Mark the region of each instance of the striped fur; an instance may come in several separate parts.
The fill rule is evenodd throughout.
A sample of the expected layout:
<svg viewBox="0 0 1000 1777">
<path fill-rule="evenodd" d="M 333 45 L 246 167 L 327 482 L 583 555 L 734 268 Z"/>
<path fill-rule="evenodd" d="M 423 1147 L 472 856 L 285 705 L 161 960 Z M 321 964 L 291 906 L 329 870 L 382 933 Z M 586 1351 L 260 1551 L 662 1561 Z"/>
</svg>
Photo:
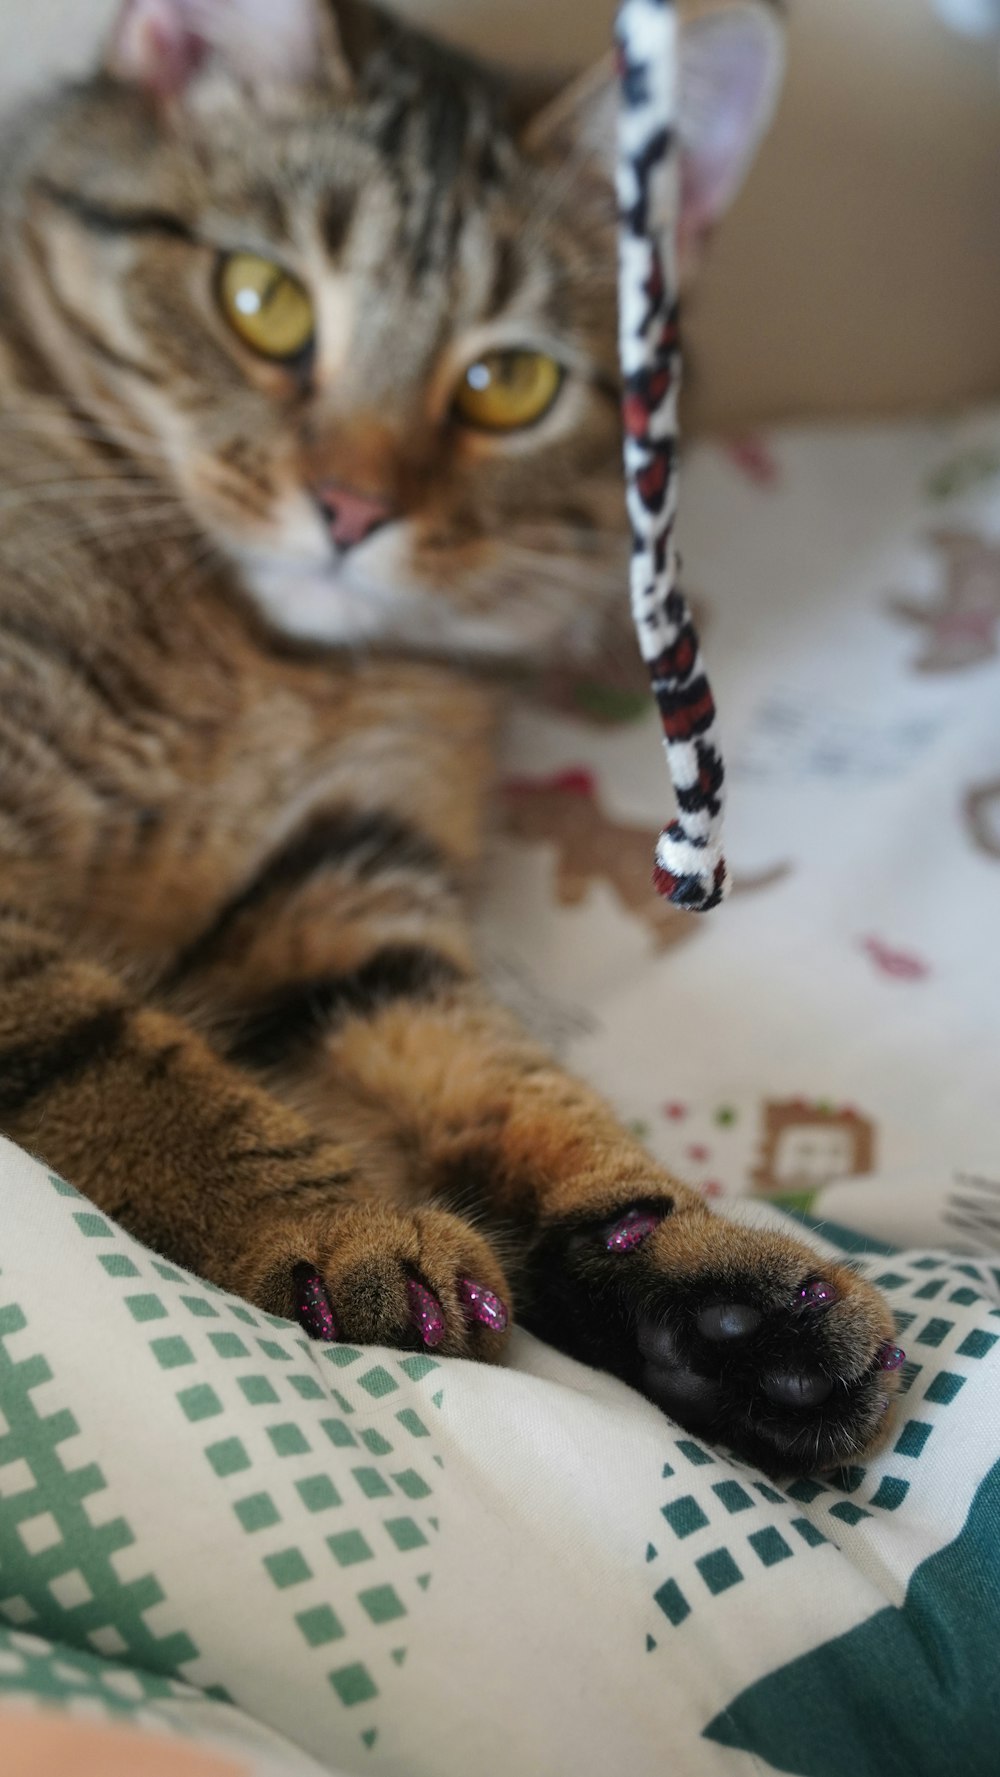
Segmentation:
<svg viewBox="0 0 1000 1777">
<path fill-rule="evenodd" d="M 671 1210 L 657 1237 L 658 1284 L 754 1265 L 753 1242 L 713 1219 L 695 1195 L 662 1174 L 595 1095 L 565 1074 L 492 1002 L 477 978 L 468 922 L 489 788 L 498 692 L 468 656 L 525 654 L 588 633 L 624 582 L 609 187 L 588 155 L 522 150 L 496 90 L 466 66 L 367 11 L 344 5 L 334 63 L 248 109 L 215 96 L 178 116 L 106 75 L 41 105 L 9 137 L 0 192 L 0 1124 L 151 1245 L 274 1311 L 292 1313 L 297 1265 L 320 1269 L 347 1337 L 412 1344 L 405 1283 L 418 1274 L 446 1311 L 445 1351 L 497 1358 L 504 1339 L 462 1319 L 458 1280 L 472 1276 L 550 1331 L 544 1302 L 575 1288 L 581 1228 L 598 1229 L 637 1201 Z M 463 360 L 510 327 L 568 357 L 571 385 L 556 417 L 515 449 L 457 438 L 441 418 L 441 389 Z M 219 323 L 211 288 L 216 249 L 243 245 L 301 267 L 332 327 L 311 377 L 250 359 Z M 319 526 L 302 490 L 310 478 L 389 476 L 404 519 L 350 585 L 318 566 Z M 840 1357 L 861 1375 L 888 1326 L 878 1299 L 850 1278 Z M 605 1281 L 609 1339 L 585 1350 L 634 1379 L 627 1301 Z M 866 1444 L 878 1421 L 869 1384 L 828 1432 L 829 1455 Z M 755 1262 L 793 1280 L 812 1261 L 794 1242 L 767 1244 Z M 321 585 L 334 616 L 309 629 Z"/>
</svg>

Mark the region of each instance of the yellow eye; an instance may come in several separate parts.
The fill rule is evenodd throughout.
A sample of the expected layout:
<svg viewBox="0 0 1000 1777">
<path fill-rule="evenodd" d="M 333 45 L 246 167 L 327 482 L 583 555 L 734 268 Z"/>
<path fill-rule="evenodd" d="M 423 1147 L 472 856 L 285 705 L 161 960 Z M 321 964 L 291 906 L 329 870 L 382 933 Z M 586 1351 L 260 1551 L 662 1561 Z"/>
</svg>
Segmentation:
<svg viewBox="0 0 1000 1777">
<path fill-rule="evenodd" d="M 297 357 L 311 344 L 314 335 L 315 319 L 311 299 L 301 284 L 278 264 L 250 253 L 235 253 L 223 259 L 218 277 L 218 296 L 223 313 L 230 326 L 251 349 L 270 359 L 285 360 Z"/>
<path fill-rule="evenodd" d="M 563 381 L 563 367 L 549 355 L 525 349 L 489 352 L 468 368 L 457 390 L 453 405 L 454 414 L 466 424 L 481 430 L 507 432 L 529 427 L 541 419 L 554 403 Z"/>
</svg>

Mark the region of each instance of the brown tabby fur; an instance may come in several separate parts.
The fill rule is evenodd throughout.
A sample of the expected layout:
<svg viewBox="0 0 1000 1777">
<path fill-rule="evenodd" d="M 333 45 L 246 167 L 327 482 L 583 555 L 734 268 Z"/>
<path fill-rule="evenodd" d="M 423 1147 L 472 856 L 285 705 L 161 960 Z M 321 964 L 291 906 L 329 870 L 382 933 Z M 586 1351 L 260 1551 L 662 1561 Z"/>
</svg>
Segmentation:
<svg viewBox="0 0 1000 1777">
<path fill-rule="evenodd" d="M 532 162 L 518 150 L 491 88 L 470 71 L 368 13 L 339 7 L 342 44 L 307 85 L 190 113 L 182 130 L 152 100 L 105 75 L 36 109 L 7 144 L 0 207 L 0 1128 L 57 1168 L 143 1241 L 272 1312 L 293 1312 L 292 1266 L 310 1261 L 323 1271 L 344 1337 L 413 1345 L 404 1283 L 419 1273 L 446 1309 L 445 1352 L 498 1359 L 505 1340 L 463 1320 L 456 1287 L 464 1275 L 489 1285 L 555 1339 L 545 1303 L 609 1287 L 610 1265 L 646 1293 L 742 1280 L 778 1306 L 817 1262 L 797 1241 L 733 1229 L 655 1164 L 590 1089 L 563 1074 L 478 985 L 466 921 L 490 781 L 497 692 L 466 658 L 565 643 L 622 590 L 612 251 L 607 188 L 587 164 L 549 143 Z M 290 638 L 260 587 L 302 515 L 304 483 L 338 473 L 360 487 L 388 484 L 404 519 L 405 576 L 418 612 L 437 602 L 426 645 L 391 586 L 352 592 L 359 633 Z M 441 354 L 494 311 L 517 313 L 526 336 L 556 341 L 578 366 L 564 419 L 521 451 L 458 435 L 441 417 Z M 228 332 L 211 299 L 215 250 L 248 244 L 296 266 L 345 270 L 359 295 L 350 347 L 335 334 L 313 380 L 250 356 Z M 831 1460 L 871 1443 L 881 1423 L 871 1357 L 892 1327 L 882 1301 L 850 1272 L 832 1270 L 843 1299 L 826 1317 L 826 1360 L 854 1391 L 809 1452 Z M 576 1262 L 574 1241 L 638 1201 L 674 1210 L 637 1254 Z M 562 1341 L 631 1378 L 633 1309 L 614 1310 L 606 1347 Z M 799 1462 L 807 1447 L 793 1425 L 778 1441 Z"/>
</svg>

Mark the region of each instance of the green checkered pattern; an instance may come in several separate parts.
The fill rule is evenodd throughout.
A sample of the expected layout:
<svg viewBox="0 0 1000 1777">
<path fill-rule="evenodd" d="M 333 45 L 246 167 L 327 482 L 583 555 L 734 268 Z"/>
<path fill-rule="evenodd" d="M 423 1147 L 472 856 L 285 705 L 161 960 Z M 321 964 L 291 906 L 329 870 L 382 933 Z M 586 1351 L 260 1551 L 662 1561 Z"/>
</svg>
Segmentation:
<svg viewBox="0 0 1000 1777">
<path fill-rule="evenodd" d="M 167 1701 L 181 1702 L 193 1696 L 189 1686 L 137 1667 L 130 1667 L 66 1646 L 54 1645 L 30 1633 L 0 1627 L 0 1702 L 27 1695 L 43 1705 L 56 1707 L 70 1714 L 123 1719 L 136 1726 L 171 1731 L 183 1726 L 176 1711 L 167 1716 L 157 1706 Z"/>
<path fill-rule="evenodd" d="M 365 1748 L 375 1744 L 382 1688 L 405 1660 L 412 1614 L 431 1583 L 433 1543 L 440 1521 L 432 1513 L 436 1453 L 430 1424 L 443 1392 L 428 1393 L 437 1364 L 425 1355 L 382 1360 L 348 1346 L 315 1346 L 292 1324 L 255 1310 L 145 1252 L 90 1208 L 62 1180 L 50 1179 L 80 1242 L 80 1263 L 98 1266 L 121 1312 L 123 1336 L 146 1347 L 150 1366 L 150 1412 L 176 1416 L 200 1441 L 206 1473 L 223 1494 L 232 1527 L 266 1577 L 276 1610 L 287 1612 L 303 1651 L 341 1706 L 362 1716 L 357 1732 Z M 0 1277 L 0 1622 L 58 1644 L 56 1664 L 24 1642 L 7 1647 L 0 1683 L 49 1697 L 64 1680 L 72 1696 L 88 1695 L 92 1708 L 144 1707 L 183 1676 L 217 1697 L 228 1695 L 172 1608 L 166 1578 L 146 1569 L 134 1527 L 116 1507 L 103 1467 L 89 1456 L 85 1408 L 53 1398 L 54 1371 L 40 1349 L 44 1304 L 9 1301 Z"/>
</svg>

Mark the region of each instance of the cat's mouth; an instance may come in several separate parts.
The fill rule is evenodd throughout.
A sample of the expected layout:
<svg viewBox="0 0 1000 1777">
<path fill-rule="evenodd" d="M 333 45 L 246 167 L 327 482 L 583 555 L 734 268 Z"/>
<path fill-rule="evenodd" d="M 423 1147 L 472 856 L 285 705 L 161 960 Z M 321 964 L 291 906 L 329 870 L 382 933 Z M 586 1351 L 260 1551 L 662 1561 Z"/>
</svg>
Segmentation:
<svg viewBox="0 0 1000 1777">
<path fill-rule="evenodd" d="M 435 538 L 431 549 L 418 521 L 397 511 L 379 494 L 333 481 L 292 492 L 272 516 L 269 537 L 228 537 L 246 591 L 273 631 L 296 642 L 324 647 L 397 649 L 425 657 L 451 656 L 467 662 L 540 668 L 557 656 L 593 657 L 595 639 L 611 604 L 620 605 L 624 564 L 619 558 L 581 561 L 577 549 L 540 548 L 533 534 L 500 540 L 465 538 L 451 547 Z"/>
<path fill-rule="evenodd" d="M 423 579 L 412 569 L 410 525 L 397 519 L 376 526 L 362 542 L 345 550 L 333 544 L 322 554 L 307 557 L 252 548 L 236 552 L 244 587 L 273 630 L 298 642 L 336 648 L 398 648 L 418 655 L 463 657 L 471 661 L 520 663 L 548 658 L 559 638 L 574 628 L 573 614 L 538 599 L 530 580 L 498 572 L 491 583 L 489 602 L 479 603 Z"/>
</svg>

